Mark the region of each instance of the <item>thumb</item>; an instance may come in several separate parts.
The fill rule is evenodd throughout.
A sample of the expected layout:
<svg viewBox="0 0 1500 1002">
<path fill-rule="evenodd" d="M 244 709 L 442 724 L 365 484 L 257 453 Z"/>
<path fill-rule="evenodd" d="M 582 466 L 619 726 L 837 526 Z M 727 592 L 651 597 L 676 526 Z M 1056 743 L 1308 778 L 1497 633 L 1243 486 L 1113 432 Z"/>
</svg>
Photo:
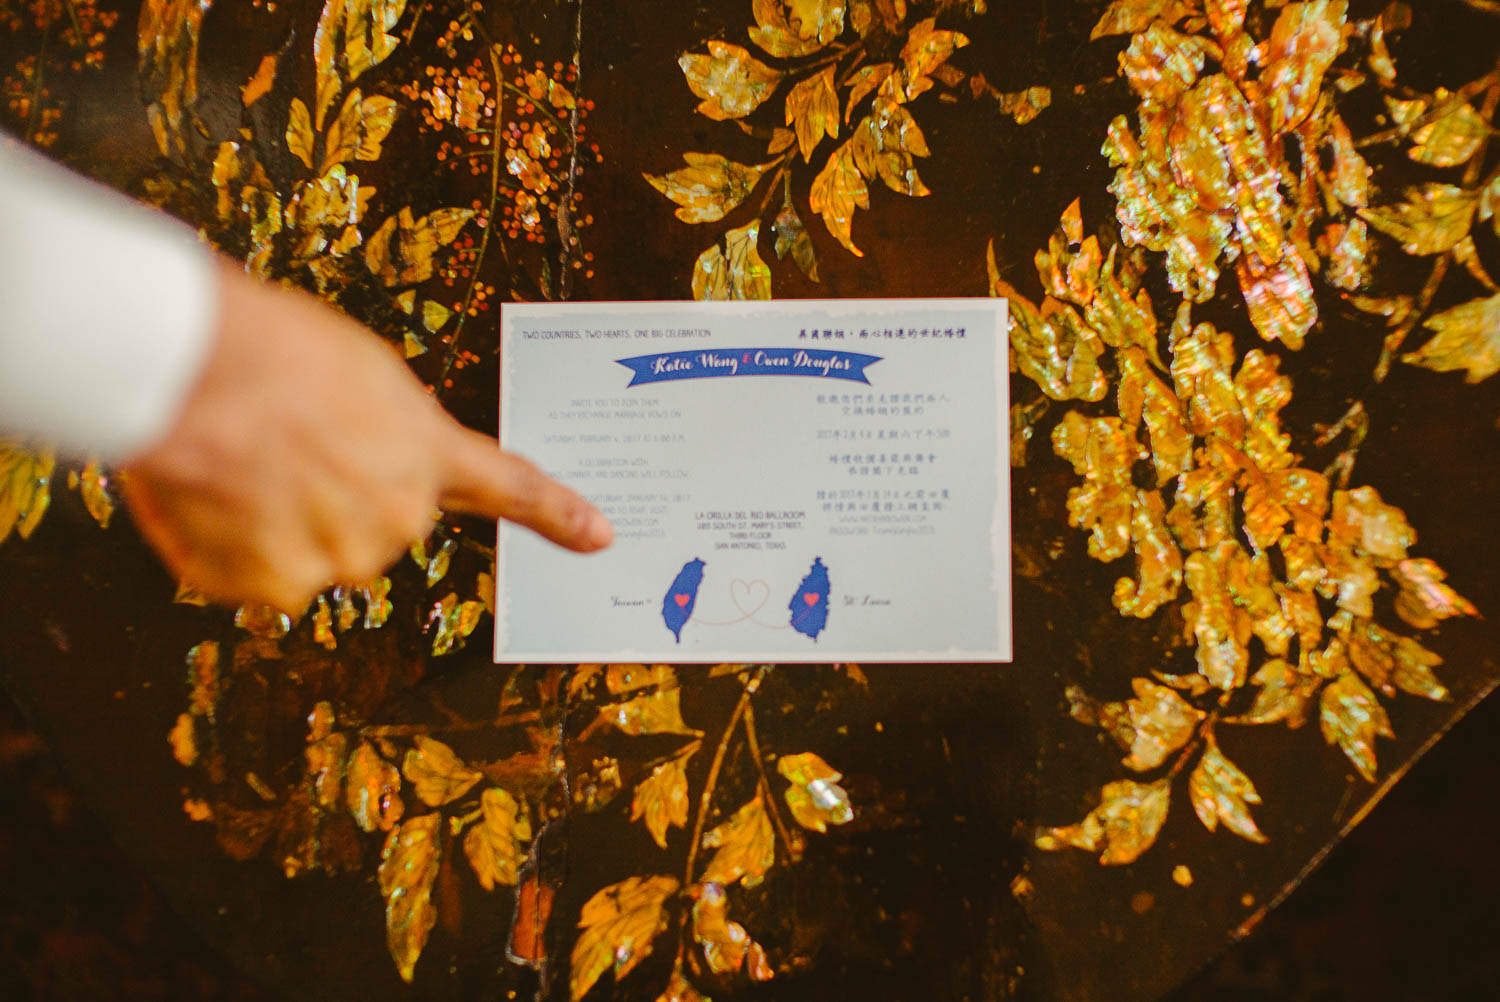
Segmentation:
<svg viewBox="0 0 1500 1002">
<path fill-rule="evenodd" d="M 516 522 L 567 548 L 584 553 L 600 549 L 612 543 L 614 534 L 605 516 L 580 495 L 545 474 L 527 459 L 500 450 L 495 439 L 455 424 L 444 450 L 446 461 L 439 504 L 443 509 Z"/>
</svg>

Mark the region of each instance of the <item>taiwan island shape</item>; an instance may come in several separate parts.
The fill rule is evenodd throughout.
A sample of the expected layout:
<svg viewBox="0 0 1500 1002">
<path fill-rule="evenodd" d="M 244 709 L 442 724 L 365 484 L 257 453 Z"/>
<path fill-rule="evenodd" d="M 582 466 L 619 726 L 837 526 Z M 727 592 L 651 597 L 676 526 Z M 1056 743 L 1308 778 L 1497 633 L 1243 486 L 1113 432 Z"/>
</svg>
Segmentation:
<svg viewBox="0 0 1500 1002">
<path fill-rule="evenodd" d="M 790 624 L 793 629 L 815 640 L 826 625 L 828 613 L 829 591 L 829 581 L 826 566 L 816 557 L 809 573 L 804 577 L 788 605 L 791 613 Z"/>
<path fill-rule="evenodd" d="M 667 628 L 673 632 L 678 644 L 681 640 L 681 632 L 691 617 L 702 578 L 705 562 L 696 558 L 684 564 L 664 596 L 662 607 L 662 617 Z"/>
</svg>

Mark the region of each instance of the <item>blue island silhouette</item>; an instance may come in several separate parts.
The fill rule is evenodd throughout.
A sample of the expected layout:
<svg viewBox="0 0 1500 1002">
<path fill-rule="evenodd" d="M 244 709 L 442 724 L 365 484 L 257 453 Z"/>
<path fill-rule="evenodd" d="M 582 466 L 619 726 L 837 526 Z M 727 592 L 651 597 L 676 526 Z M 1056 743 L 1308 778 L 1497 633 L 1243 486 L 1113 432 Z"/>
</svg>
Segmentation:
<svg viewBox="0 0 1500 1002">
<path fill-rule="evenodd" d="M 680 644 L 681 632 L 691 617 L 703 575 L 704 561 L 696 558 L 684 564 L 665 594 L 662 604 L 662 617 L 667 628 L 673 632 L 676 642 Z"/>
<path fill-rule="evenodd" d="M 802 580 L 789 603 L 791 628 L 815 640 L 826 625 L 829 608 L 829 581 L 827 569 L 820 558 L 816 558 L 809 572 Z"/>
</svg>

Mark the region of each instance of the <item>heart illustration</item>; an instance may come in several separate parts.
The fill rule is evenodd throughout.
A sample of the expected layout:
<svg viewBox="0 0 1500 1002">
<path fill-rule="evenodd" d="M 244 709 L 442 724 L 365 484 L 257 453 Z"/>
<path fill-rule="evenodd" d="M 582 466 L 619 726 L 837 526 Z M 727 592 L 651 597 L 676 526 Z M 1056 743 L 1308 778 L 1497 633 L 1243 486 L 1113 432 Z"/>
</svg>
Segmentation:
<svg viewBox="0 0 1500 1002">
<path fill-rule="evenodd" d="M 817 602 L 819 597 L 817 593 L 811 592 L 807 592 L 802 595 L 804 602 L 809 606 L 814 606 Z"/>
<path fill-rule="evenodd" d="M 734 579 L 729 587 L 731 600 L 741 614 L 748 618 L 754 616 L 770 599 L 770 589 L 768 583 L 762 580 L 747 581 L 740 579 Z"/>
<path fill-rule="evenodd" d="M 674 594 L 673 598 L 677 605 L 681 608 L 686 606 L 690 598 L 690 594 L 682 593 L 680 594 Z"/>
</svg>

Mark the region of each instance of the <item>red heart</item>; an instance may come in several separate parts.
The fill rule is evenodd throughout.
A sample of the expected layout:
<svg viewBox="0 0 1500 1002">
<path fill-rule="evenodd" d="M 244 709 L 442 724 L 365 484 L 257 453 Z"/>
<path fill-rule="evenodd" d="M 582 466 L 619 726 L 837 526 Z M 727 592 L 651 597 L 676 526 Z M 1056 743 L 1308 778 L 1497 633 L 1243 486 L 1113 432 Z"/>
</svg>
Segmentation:
<svg viewBox="0 0 1500 1002">
<path fill-rule="evenodd" d="M 674 594 L 673 599 L 680 608 L 686 606 L 690 598 L 689 594 L 684 593 L 682 594 Z"/>
<path fill-rule="evenodd" d="M 808 593 L 804 593 L 802 597 L 808 606 L 812 606 L 816 604 L 818 600 L 818 597 L 817 593 L 810 592 Z"/>
</svg>

